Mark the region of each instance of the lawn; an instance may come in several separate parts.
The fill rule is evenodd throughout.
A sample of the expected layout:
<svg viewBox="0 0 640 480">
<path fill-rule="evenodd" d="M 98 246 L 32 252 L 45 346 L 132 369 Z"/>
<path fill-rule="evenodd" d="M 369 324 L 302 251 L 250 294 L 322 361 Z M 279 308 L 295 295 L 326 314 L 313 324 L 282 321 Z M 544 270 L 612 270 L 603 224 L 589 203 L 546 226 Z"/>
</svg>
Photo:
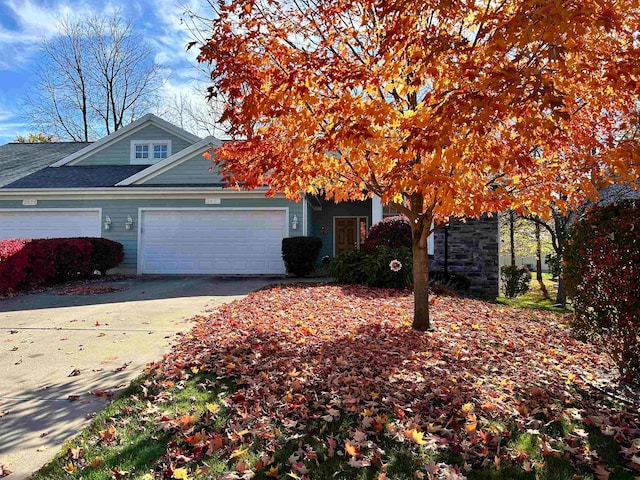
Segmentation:
<svg viewBox="0 0 640 480">
<path fill-rule="evenodd" d="M 561 315 L 439 295 L 430 302 L 436 332 L 419 334 L 410 329 L 412 298 L 410 292 L 335 285 L 289 285 L 266 289 L 199 317 L 196 325 L 163 360 L 149 366 L 145 375 L 103 413 L 49 465 L 32 478 L 159 479 L 412 479 L 637 479 L 640 475 L 640 420 L 637 406 L 622 404 L 592 386 L 612 373 L 611 363 L 588 346 L 573 339 Z"/>
<path fill-rule="evenodd" d="M 546 292 L 542 288 L 540 284 L 535 277 L 535 272 L 532 272 L 532 278 L 528 292 L 515 298 L 507 298 L 502 295 L 498 298 L 498 302 L 505 305 L 517 306 L 530 309 L 532 308 L 558 312 L 559 313 L 565 313 L 561 308 L 554 307 L 557 291 L 557 283 L 552 281 L 550 273 L 543 273 L 543 282 Z"/>
</svg>

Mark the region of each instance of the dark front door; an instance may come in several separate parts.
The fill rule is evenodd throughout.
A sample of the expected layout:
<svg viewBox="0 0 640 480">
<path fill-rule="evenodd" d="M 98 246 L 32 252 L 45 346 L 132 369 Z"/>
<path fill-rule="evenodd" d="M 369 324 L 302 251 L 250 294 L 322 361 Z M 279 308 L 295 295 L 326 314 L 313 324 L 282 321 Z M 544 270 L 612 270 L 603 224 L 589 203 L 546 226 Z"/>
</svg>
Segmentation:
<svg viewBox="0 0 640 480">
<path fill-rule="evenodd" d="M 345 251 L 354 250 L 358 249 L 358 219 L 354 216 L 349 218 L 335 218 L 335 254 L 336 256 Z"/>
</svg>

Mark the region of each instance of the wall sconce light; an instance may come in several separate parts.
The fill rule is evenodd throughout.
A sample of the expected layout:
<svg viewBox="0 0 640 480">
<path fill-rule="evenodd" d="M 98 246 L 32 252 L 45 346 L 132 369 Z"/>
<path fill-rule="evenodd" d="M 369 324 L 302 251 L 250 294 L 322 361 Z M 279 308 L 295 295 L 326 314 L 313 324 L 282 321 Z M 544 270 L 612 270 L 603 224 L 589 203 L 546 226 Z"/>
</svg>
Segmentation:
<svg viewBox="0 0 640 480">
<path fill-rule="evenodd" d="M 108 216 L 106 216 L 104 222 L 104 228 L 105 230 L 109 230 L 112 222 L 110 217 Z"/>
<path fill-rule="evenodd" d="M 295 230 L 297 229 L 298 225 L 298 220 L 297 215 L 294 215 L 293 219 L 292 220 L 292 229 Z"/>
<path fill-rule="evenodd" d="M 325 234 L 326 236 L 327 232 L 325 226 L 321 226 L 320 233 L 320 234 L 324 236 Z"/>
<path fill-rule="evenodd" d="M 132 226 L 133 222 L 133 220 L 131 216 L 128 216 L 126 220 L 125 227 L 126 230 L 130 230 Z"/>
</svg>

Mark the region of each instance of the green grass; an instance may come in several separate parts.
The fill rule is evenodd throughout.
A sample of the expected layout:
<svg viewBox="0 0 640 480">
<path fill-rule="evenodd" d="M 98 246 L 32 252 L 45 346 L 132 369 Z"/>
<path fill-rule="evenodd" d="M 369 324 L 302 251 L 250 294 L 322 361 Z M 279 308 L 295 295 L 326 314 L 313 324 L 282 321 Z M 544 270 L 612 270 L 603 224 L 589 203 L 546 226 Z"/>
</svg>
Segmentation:
<svg viewBox="0 0 640 480">
<path fill-rule="evenodd" d="M 497 299 L 497 303 L 524 308 L 529 308 L 538 309 L 560 313 L 566 313 L 566 310 L 561 309 L 554 306 L 557 290 L 554 286 L 549 273 L 543 273 L 543 282 L 547 291 L 546 297 L 539 283 L 535 277 L 535 272 L 532 272 L 532 278 L 529 291 L 525 294 L 514 298 L 507 298 L 502 295 Z"/>
<path fill-rule="evenodd" d="M 234 391 L 234 384 L 228 381 L 218 382 L 211 375 L 198 373 L 186 382 L 166 390 L 166 402 L 152 404 L 144 398 L 144 378 L 137 379 L 125 392 L 103 411 L 74 439 L 67 443 L 53 461 L 31 477 L 32 480 L 62 479 L 110 480 L 116 478 L 152 480 L 154 468 L 175 460 L 169 451 L 184 441 L 184 435 L 175 429 L 164 429 L 157 419 L 162 418 L 177 419 L 187 414 L 198 419 L 193 425 L 196 432 L 201 428 L 212 430 L 222 426 L 229 418 L 224 406 L 225 397 Z M 540 436 L 519 432 L 515 425 L 496 424 L 488 429 L 495 432 L 509 431 L 501 450 L 515 456 L 522 455 L 530 459 L 530 471 L 525 471 L 521 464 L 504 459 L 491 461 L 484 467 L 476 465 L 469 469 L 462 457 L 449 449 L 430 451 L 421 446 L 418 451 L 393 437 L 388 423 L 380 435 L 378 444 L 385 453 L 385 473 L 389 479 L 413 480 L 417 470 L 423 470 L 430 461 L 458 465 L 469 480 L 508 480 L 512 479 L 543 480 L 596 480 L 592 474 L 575 467 L 560 453 L 543 457 L 538 446 Z M 616 464 L 619 458 L 619 447 L 610 437 L 577 421 L 562 421 L 541 426 L 540 434 L 567 436 L 579 427 L 588 433 L 587 445 L 615 472 L 610 480 L 633 480 L 632 476 L 622 471 Z M 241 461 L 253 466 L 260 458 L 259 441 L 245 443 L 246 454 L 225 462 L 215 455 L 185 465 L 189 471 L 189 480 L 219 478 L 227 471 L 234 470 Z M 380 473 L 379 467 L 351 468 L 345 464 L 344 457 L 333 456 L 312 467 L 308 477 L 317 480 L 377 480 Z M 294 442 L 287 442 L 283 439 L 279 449 L 271 453 L 275 459 L 274 465 L 282 465 L 277 475 L 281 478 L 294 478 L 285 467 L 287 459 L 303 445 L 309 445 L 323 458 L 327 453 L 326 446 L 317 441 L 316 432 L 326 423 L 311 419 L 302 430 L 303 434 Z M 325 435 L 341 433 L 358 424 L 357 417 L 344 414 L 331 424 Z M 219 406 L 214 422 L 202 427 L 205 412 L 211 404 Z M 100 435 L 113 426 L 117 433 L 114 442 L 106 442 Z M 255 480 L 266 480 L 276 478 L 265 469 L 256 471 Z M 64 469 L 71 463 L 76 469 L 70 473 Z M 198 471 L 204 464 L 211 470 L 205 472 Z M 551 447 L 561 449 L 559 445 L 551 443 Z"/>
<path fill-rule="evenodd" d="M 209 375 L 194 375 L 184 386 L 168 390 L 168 402 L 161 407 L 151 405 L 144 397 L 143 386 L 144 378 L 138 379 L 118 398 L 97 416 L 76 438 L 65 444 L 54 460 L 31 477 L 32 480 L 47 479 L 66 479 L 70 478 L 100 480 L 112 480 L 114 469 L 133 478 L 141 478 L 158 464 L 167 451 L 169 444 L 177 438 L 174 431 L 161 429 L 156 418 L 163 415 L 174 419 L 187 414 L 197 417 L 203 414 L 209 403 L 221 405 L 229 389 L 214 388 Z M 112 442 L 105 442 L 99 433 L 107 431 L 111 426 L 116 429 L 116 439 Z M 208 462 L 213 471 L 221 472 L 225 470 L 225 466 L 213 458 Z M 217 420 L 221 424 L 225 422 L 224 408 L 221 408 Z M 76 467 L 83 466 L 70 473 L 64 469 L 70 463 Z M 80 460 L 73 459 L 73 449 L 80 449 Z"/>
</svg>

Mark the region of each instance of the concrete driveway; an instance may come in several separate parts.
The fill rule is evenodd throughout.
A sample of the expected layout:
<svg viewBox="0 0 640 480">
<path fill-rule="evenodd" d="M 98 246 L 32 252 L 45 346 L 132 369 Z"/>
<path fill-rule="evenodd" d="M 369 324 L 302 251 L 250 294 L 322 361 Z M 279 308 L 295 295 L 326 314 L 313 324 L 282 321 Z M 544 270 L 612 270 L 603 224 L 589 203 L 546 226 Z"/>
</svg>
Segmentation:
<svg viewBox="0 0 640 480">
<path fill-rule="evenodd" d="M 122 291 L 89 295 L 69 294 L 70 288 L 59 288 L 0 301 L 0 478 L 3 466 L 14 472 L 9 478 L 16 480 L 25 478 L 51 459 L 64 441 L 75 435 L 91 415 L 108 404 L 105 392 L 120 390 L 140 374 L 148 362 L 160 359 L 174 341 L 176 333 L 190 329 L 189 318 L 217 305 L 239 299 L 251 292 L 281 279 L 267 278 L 253 278 L 173 277 L 134 277 L 102 282 L 90 286 L 111 286 Z"/>
</svg>

